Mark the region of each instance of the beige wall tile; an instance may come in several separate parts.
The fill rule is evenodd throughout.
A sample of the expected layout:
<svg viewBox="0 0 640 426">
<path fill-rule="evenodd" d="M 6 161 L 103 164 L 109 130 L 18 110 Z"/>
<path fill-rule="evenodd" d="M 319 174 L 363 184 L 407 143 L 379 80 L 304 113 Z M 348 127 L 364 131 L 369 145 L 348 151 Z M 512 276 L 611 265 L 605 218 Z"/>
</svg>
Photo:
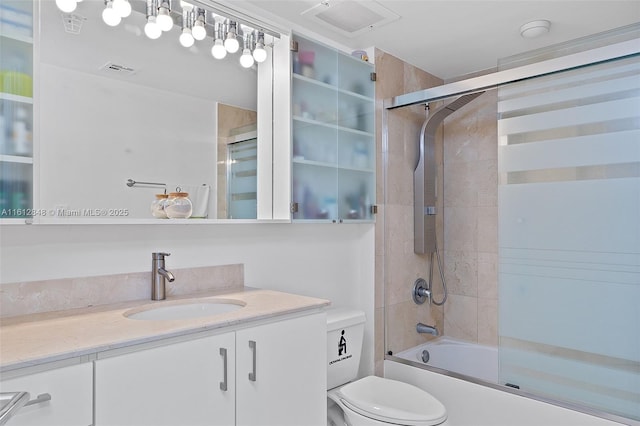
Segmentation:
<svg viewBox="0 0 640 426">
<path fill-rule="evenodd" d="M 448 336 L 460 339 L 474 343 L 478 341 L 478 326 L 477 322 L 478 312 L 478 299 L 473 297 L 450 294 L 447 302 L 444 308 L 444 333 Z"/>
<path fill-rule="evenodd" d="M 474 208 L 449 207 L 445 209 L 444 234 L 444 243 L 447 251 L 463 251 L 470 252 L 477 251 L 477 214 Z"/>
<path fill-rule="evenodd" d="M 478 297 L 478 282 L 477 277 L 478 265 L 477 252 L 451 251 L 447 250 L 444 254 L 444 262 L 445 278 L 449 294 L 469 296 L 474 297 Z"/>
<path fill-rule="evenodd" d="M 487 345 L 498 346 L 498 301 L 494 299 L 478 299 L 478 343 Z"/>
<path fill-rule="evenodd" d="M 497 253 L 492 253 L 478 252 L 478 297 L 481 298 L 498 300 L 498 257 Z"/>
<path fill-rule="evenodd" d="M 497 207 L 477 207 L 477 247 L 479 252 L 498 253 Z"/>
</svg>

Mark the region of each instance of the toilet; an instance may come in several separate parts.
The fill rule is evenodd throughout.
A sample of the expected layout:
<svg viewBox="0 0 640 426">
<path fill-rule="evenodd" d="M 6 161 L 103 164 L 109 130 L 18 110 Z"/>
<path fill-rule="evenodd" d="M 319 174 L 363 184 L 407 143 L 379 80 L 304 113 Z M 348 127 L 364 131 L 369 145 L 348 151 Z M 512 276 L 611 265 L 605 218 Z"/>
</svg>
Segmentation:
<svg viewBox="0 0 640 426">
<path fill-rule="evenodd" d="M 327 425 L 332 426 L 386 426 L 390 425 L 419 426 L 447 425 L 447 412 L 443 404 L 424 390 L 409 384 L 394 380 L 373 376 L 369 376 L 356 380 L 361 356 L 365 317 L 362 311 L 335 308 L 327 310 L 327 360 L 328 416 Z"/>
</svg>

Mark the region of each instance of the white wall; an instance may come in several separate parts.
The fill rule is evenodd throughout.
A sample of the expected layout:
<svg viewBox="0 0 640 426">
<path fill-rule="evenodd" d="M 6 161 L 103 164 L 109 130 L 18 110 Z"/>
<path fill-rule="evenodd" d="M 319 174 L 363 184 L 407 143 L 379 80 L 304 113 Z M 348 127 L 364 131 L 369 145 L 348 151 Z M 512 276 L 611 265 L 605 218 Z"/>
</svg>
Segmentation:
<svg viewBox="0 0 640 426">
<path fill-rule="evenodd" d="M 0 283 L 19 282 L 69 277 L 106 275 L 150 270 L 152 251 L 166 251 L 172 254 L 167 260 L 168 269 L 243 263 L 245 267 L 245 285 L 329 299 L 334 306 L 355 307 L 365 311 L 367 322 L 362 374 L 373 373 L 373 334 L 374 228 L 372 224 L 264 224 L 195 225 L 64 225 L 0 226 Z"/>
</svg>

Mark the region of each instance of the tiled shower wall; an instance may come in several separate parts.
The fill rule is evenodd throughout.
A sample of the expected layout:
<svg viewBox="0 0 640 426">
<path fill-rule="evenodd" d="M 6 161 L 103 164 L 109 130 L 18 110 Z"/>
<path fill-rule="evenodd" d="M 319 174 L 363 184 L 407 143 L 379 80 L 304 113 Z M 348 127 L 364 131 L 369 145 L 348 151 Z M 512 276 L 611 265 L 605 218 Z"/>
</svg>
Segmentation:
<svg viewBox="0 0 640 426">
<path fill-rule="evenodd" d="M 389 350 L 397 352 L 419 344 L 429 337 L 416 333 L 416 323 L 421 322 L 443 328 L 443 310 L 433 305 L 417 305 L 412 301 L 411 290 L 416 279 L 420 277 L 427 278 L 429 267 L 428 255 L 415 255 L 413 251 L 413 173 L 418 157 L 418 143 L 421 126 L 426 116 L 424 105 L 390 111 L 388 120 L 389 136 L 388 151 L 382 145 L 382 103 L 384 99 L 410 92 L 443 84 L 441 80 L 376 48 L 375 58 L 377 78 L 376 89 L 377 157 L 377 197 L 379 209 L 376 221 L 376 287 L 375 350 L 376 374 L 381 374 L 384 353 Z M 384 169 L 385 157 L 387 161 L 387 193 L 385 201 L 383 190 L 385 174 Z M 438 220 L 439 237 L 442 243 L 442 221 Z M 441 144 L 436 151 L 436 158 L 442 159 Z M 385 345 L 385 319 L 387 324 Z M 442 213 L 442 204 L 438 208 Z"/>
<path fill-rule="evenodd" d="M 498 298 L 497 277 L 497 118 L 497 91 L 493 90 L 485 93 L 448 117 L 444 123 L 444 267 L 449 296 L 444 308 L 444 331 L 447 336 L 468 341 L 497 346 L 498 340 L 497 302 Z"/>
<path fill-rule="evenodd" d="M 388 122 L 389 136 L 388 147 L 382 145 L 382 101 L 387 98 L 443 84 L 441 80 L 380 50 L 375 55 L 377 79 L 376 91 L 377 153 L 377 196 L 379 211 L 376 221 L 376 288 L 375 349 L 376 374 L 382 374 L 382 361 L 386 351 L 398 352 L 419 344 L 433 337 L 418 334 L 414 328 L 418 322 L 434 325 L 445 335 L 469 341 L 497 345 L 497 154 L 496 91 L 486 93 L 447 118 L 437 133 L 435 154 L 438 167 L 437 235 L 439 248 L 449 291 L 449 296 L 444 308 L 433 305 L 416 305 L 411 298 L 411 288 L 418 277 L 428 279 L 429 259 L 427 255 L 416 255 L 413 251 L 413 173 L 417 160 L 420 128 L 426 117 L 425 107 L 421 105 L 390 111 Z M 434 291 L 436 300 L 442 300 L 442 288 L 437 267 L 434 271 Z M 431 103 L 431 111 L 437 109 L 443 103 Z M 386 160 L 386 200 L 383 196 Z"/>
</svg>

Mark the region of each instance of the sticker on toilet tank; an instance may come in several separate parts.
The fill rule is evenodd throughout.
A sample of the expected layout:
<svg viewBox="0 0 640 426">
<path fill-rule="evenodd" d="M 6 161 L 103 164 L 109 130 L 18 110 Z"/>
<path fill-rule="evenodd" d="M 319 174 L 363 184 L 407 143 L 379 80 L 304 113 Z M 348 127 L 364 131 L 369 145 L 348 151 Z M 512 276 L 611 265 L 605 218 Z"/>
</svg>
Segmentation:
<svg viewBox="0 0 640 426">
<path fill-rule="evenodd" d="M 338 358 L 333 360 L 329 362 L 329 365 L 348 359 L 352 357 L 352 355 L 347 353 L 347 341 L 345 337 L 345 332 L 346 331 L 342 330 L 338 341 L 337 348 L 337 352 Z"/>
</svg>

